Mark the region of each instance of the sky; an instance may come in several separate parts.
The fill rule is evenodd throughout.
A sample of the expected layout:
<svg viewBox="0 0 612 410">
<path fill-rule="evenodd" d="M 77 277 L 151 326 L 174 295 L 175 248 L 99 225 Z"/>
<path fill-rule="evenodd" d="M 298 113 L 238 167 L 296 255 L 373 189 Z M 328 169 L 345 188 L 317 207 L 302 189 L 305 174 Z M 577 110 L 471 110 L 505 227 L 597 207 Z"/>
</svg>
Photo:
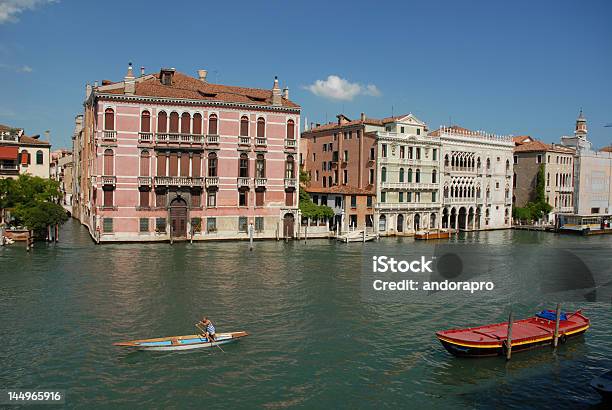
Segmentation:
<svg viewBox="0 0 612 410">
<path fill-rule="evenodd" d="M 291 99 L 302 106 L 302 121 L 325 123 L 341 112 L 354 119 L 362 112 L 376 118 L 412 112 L 432 129 L 449 124 L 506 135 L 529 135 L 547 142 L 557 142 L 560 136 L 572 134 L 578 112 L 582 108 L 589 124 L 589 136 L 596 147 L 612 144 L 612 106 L 612 1 L 377 1 L 300 1 L 296 0 L 159 2 L 155 1 L 0 0 L 0 123 L 25 129 L 27 135 L 42 134 L 49 129 L 53 148 L 70 147 L 75 115 L 82 113 L 86 83 L 104 79 L 122 80 L 129 62 L 151 74 L 166 66 L 196 76 L 196 69 L 208 69 L 211 82 L 260 88 L 271 88 L 275 74 L 290 91 Z"/>
</svg>

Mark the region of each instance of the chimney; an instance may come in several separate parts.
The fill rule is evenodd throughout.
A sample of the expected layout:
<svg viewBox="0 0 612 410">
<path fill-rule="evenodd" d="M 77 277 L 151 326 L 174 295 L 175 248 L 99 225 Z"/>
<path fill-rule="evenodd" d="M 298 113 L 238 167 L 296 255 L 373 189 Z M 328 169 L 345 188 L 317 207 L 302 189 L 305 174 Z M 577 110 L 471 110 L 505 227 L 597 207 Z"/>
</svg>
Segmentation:
<svg viewBox="0 0 612 410">
<path fill-rule="evenodd" d="M 125 83 L 124 94 L 134 95 L 135 91 L 135 78 L 133 74 L 133 69 L 131 61 L 128 66 L 128 70 L 126 75 L 124 78 L 124 85 Z"/>
<path fill-rule="evenodd" d="M 198 69 L 200 70 L 197 70 L 199 80 L 206 83 L 207 81 L 207 70 L 203 69 Z"/>
<path fill-rule="evenodd" d="M 173 77 L 175 72 L 175 68 L 162 68 L 160 71 L 160 75 L 159 75 L 161 83 L 164 85 L 171 86 L 173 82 Z"/>
<path fill-rule="evenodd" d="M 360 120 L 363 122 L 365 121 L 366 117 L 364 112 L 361 112 L 360 116 Z"/>
<path fill-rule="evenodd" d="M 145 75 L 145 68 L 146 67 L 142 66 L 140 68 L 140 75 L 143 76 Z"/>
<path fill-rule="evenodd" d="M 282 105 L 281 90 L 279 86 L 278 80 L 277 76 L 275 76 L 274 81 L 274 83 L 272 91 L 272 105 L 277 106 L 278 106 Z"/>
<path fill-rule="evenodd" d="M 282 93 L 282 97 L 287 100 L 289 99 L 289 89 L 290 88 L 287 87 L 283 88 Z"/>
</svg>

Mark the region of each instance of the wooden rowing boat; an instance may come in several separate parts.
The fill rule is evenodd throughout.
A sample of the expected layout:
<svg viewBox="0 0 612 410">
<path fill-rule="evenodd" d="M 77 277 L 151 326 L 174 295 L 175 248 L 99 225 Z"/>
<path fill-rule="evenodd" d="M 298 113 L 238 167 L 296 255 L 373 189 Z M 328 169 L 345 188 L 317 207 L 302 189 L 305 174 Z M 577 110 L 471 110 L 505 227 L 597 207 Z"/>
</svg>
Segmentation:
<svg viewBox="0 0 612 410">
<path fill-rule="evenodd" d="M 450 230 L 444 229 L 435 229 L 437 230 L 421 231 L 417 231 L 413 237 L 417 240 L 424 240 L 443 239 L 449 239 L 451 234 Z"/>
<path fill-rule="evenodd" d="M 240 338 L 248 336 L 248 332 L 240 331 L 239 332 L 217 333 L 215 341 L 211 341 L 199 334 L 188 335 L 136 340 L 115 343 L 112 345 L 123 347 L 132 348 L 138 350 L 161 351 L 165 351 L 186 350 L 202 348 L 210 348 L 219 345 L 235 342 Z"/>
<path fill-rule="evenodd" d="M 609 371 L 593 379 L 590 384 L 592 388 L 596 390 L 602 397 L 606 401 L 612 401 L 612 371 Z"/>
<path fill-rule="evenodd" d="M 436 332 L 437 337 L 449 353 L 461 357 L 481 357 L 505 355 L 508 323 L 501 323 L 471 328 L 449 330 Z M 526 350 L 545 345 L 551 345 L 555 327 L 555 312 L 548 310 L 539 313 L 533 317 L 512 322 L 512 353 Z M 559 343 L 563 344 L 569 339 L 583 334 L 590 326 L 589 319 L 582 315 L 580 310 L 570 314 L 562 313 L 559 325 Z"/>
</svg>

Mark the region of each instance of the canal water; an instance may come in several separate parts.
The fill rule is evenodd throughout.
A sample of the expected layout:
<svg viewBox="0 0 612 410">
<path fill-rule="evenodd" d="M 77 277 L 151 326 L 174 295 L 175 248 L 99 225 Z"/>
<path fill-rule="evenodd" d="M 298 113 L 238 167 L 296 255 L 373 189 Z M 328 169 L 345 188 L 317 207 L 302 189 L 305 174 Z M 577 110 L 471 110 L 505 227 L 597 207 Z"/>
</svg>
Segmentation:
<svg viewBox="0 0 612 410">
<path fill-rule="evenodd" d="M 62 227 L 59 244 L 37 244 L 32 253 L 19 244 L 0 248 L 0 328 L 2 344 L 0 372 L 0 388 L 65 389 L 67 407 L 100 406 L 118 408 L 246 408 L 335 407 L 344 408 L 381 407 L 442 408 L 586 408 L 599 402 L 599 396 L 587 386 L 591 378 L 612 366 L 612 307 L 610 297 L 576 292 L 546 293 L 534 276 L 542 275 L 540 249 L 584 249 L 584 269 L 591 269 L 596 287 L 610 279 L 612 237 L 580 237 L 518 231 L 497 231 L 462 235 L 451 241 L 477 260 L 498 259 L 489 273 L 505 291 L 453 298 L 435 295 L 419 302 L 372 300 L 363 293 L 363 261 L 376 254 L 423 253 L 437 244 L 416 242 L 411 238 L 389 238 L 365 244 L 345 244 L 322 240 L 304 242 L 257 242 L 251 253 L 246 242 L 94 245 L 78 222 L 70 221 Z M 450 356 L 435 339 L 436 330 L 505 321 L 511 307 L 516 317 L 526 317 L 561 300 L 565 309 L 583 308 L 593 325 L 586 335 L 555 350 L 544 348 L 514 355 L 508 364 L 502 358 L 460 359 Z M 247 330 L 251 336 L 220 349 L 179 352 L 127 352 L 111 345 L 115 341 L 193 333 L 193 325 L 204 313 L 213 319 L 219 331 Z M 553 259 L 544 265 L 556 269 Z M 569 270 L 567 276 L 579 275 Z"/>
</svg>

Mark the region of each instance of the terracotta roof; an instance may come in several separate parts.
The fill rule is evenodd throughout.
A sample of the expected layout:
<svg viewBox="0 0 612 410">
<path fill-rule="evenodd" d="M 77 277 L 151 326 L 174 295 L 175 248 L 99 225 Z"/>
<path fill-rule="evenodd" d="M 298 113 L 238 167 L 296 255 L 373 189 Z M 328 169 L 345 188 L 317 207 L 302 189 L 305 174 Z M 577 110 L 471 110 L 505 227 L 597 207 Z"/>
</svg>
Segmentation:
<svg viewBox="0 0 612 410">
<path fill-rule="evenodd" d="M 396 121 L 411 114 L 406 114 L 397 116 L 387 117 L 380 119 L 367 117 L 362 121 L 361 119 L 355 120 L 346 121 L 340 124 L 336 122 L 331 122 L 327 124 L 321 125 L 305 131 L 305 133 L 314 132 L 326 131 L 327 130 L 342 129 L 348 127 L 359 125 L 370 125 L 383 126 L 386 124 Z M 342 114 L 339 114 L 346 119 L 349 119 Z"/>
<path fill-rule="evenodd" d="M 272 90 L 231 86 L 209 83 L 176 71 L 173 76 L 172 85 L 164 85 L 160 82 L 159 74 L 149 75 L 136 79 L 135 91 L 134 95 L 139 96 L 173 98 L 183 99 L 216 101 L 264 105 L 272 105 Z M 124 83 L 115 83 L 108 86 L 98 87 L 97 92 L 101 94 L 124 94 Z M 286 108 L 300 108 L 297 104 L 282 97 L 282 106 Z"/>
<path fill-rule="evenodd" d="M 461 127 L 457 125 L 453 125 L 451 126 L 446 128 L 448 129 L 452 129 L 453 131 L 466 132 L 473 132 L 473 131 L 463 127 Z M 428 134 L 430 136 L 435 137 L 439 137 L 440 135 L 440 129 L 436 129 Z"/>
<path fill-rule="evenodd" d="M 22 135 L 19 140 L 20 143 L 23 144 L 33 145 L 50 146 L 50 143 L 47 141 L 42 141 L 37 138 Z"/>
<path fill-rule="evenodd" d="M 608 146 L 607 146 L 600 149 L 601 152 L 612 152 L 612 145 Z"/>
<path fill-rule="evenodd" d="M 518 145 L 529 142 L 535 140 L 528 135 L 523 135 L 521 136 L 516 136 L 512 137 L 513 142 Z"/>
<path fill-rule="evenodd" d="M 541 141 L 535 140 L 530 142 L 529 142 L 518 145 L 514 148 L 514 152 L 549 152 L 572 153 L 575 151 L 570 148 L 557 145 L 547 144 Z"/>
<path fill-rule="evenodd" d="M 17 130 L 21 130 L 21 128 L 8 126 L 3 124 L 0 124 L 0 131 L 6 132 L 5 131 Z"/>
<path fill-rule="evenodd" d="M 304 188 L 306 192 L 313 193 L 341 194 L 360 195 L 374 195 L 375 193 L 372 185 L 368 185 L 369 188 L 359 188 L 351 186 L 345 185 L 335 185 L 331 187 L 314 187 L 308 186 Z"/>
</svg>

